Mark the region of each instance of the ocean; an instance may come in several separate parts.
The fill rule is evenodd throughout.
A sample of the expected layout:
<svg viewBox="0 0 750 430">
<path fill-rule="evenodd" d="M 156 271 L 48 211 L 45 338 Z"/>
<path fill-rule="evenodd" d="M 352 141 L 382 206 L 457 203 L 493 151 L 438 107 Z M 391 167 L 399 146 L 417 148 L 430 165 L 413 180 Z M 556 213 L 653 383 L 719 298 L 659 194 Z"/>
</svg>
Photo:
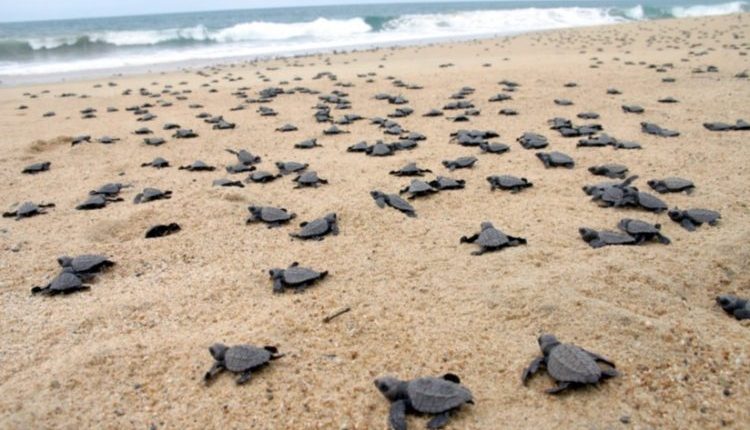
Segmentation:
<svg viewBox="0 0 750 430">
<path fill-rule="evenodd" d="M 580 1 L 515 1 L 362 5 L 259 9 L 12 23 L 0 23 L 0 81 L 17 80 L 39 80 L 99 73 L 103 75 L 119 71 L 175 68 L 184 65 L 278 56 L 399 44 L 508 35 L 538 30 L 575 27 L 644 20 L 725 14 L 750 11 L 750 5 L 745 1 L 726 2 L 705 0 Z"/>
</svg>

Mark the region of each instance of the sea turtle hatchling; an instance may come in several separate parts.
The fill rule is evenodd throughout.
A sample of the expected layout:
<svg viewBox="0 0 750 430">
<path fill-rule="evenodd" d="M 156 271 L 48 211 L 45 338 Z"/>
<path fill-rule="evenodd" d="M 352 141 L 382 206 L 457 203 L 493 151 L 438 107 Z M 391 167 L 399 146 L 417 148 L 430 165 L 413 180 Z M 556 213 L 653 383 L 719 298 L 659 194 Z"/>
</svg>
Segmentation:
<svg viewBox="0 0 750 430">
<path fill-rule="evenodd" d="M 502 154 L 508 152 L 511 148 L 507 145 L 502 143 L 482 142 L 479 146 L 482 152 L 493 154 Z"/>
<path fill-rule="evenodd" d="M 292 219 L 296 217 L 296 213 L 290 213 L 284 208 L 280 208 L 261 206 L 253 206 L 255 205 L 247 207 L 251 215 L 247 218 L 246 223 L 251 223 L 259 221 L 267 224 L 269 228 L 276 227 L 288 222 Z"/>
<path fill-rule="evenodd" d="M 230 174 L 249 173 L 255 171 L 257 167 L 251 165 L 244 164 L 240 162 L 231 166 L 226 166 L 225 170 Z"/>
<path fill-rule="evenodd" d="M 390 403 L 390 408 L 388 418 L 389 427 L 394 430 L 407 430 L 406 414 L 422 414 L 435 415 L 427 424 L 427 429 L 437 429 L 445 427 L 448 423 L 452 414 L 465 404 L 474 404 L 473 396 L 470 390 L 462 384 L 460 379 L 457 375 L 449 373 L 441 377 L 425 377 L 404 381 L 391 376 L 386 376 L 375 379 L 374 383 L 377 388 Z"/>
<path fill-rule="evenodd" d="M 251 380 L 252 372 L 266 365 L 271 361 L 282 357 L 277 348 L 273 346 L 266 346 L 262 348 L 251 345 L 238 345 L 230 347 L 220 343 L 209 346 L 209 352 L 215 361 L 211 368 L 204 374 L 204 380 L 207 384 L 222 371 L 227 370 L 231 372 L 241 374 L 236 380 L 237 385 L 241 385 Z"/>
<path fill-rule="evenodd" d="M 198 160 L 189 165 L 181 166 L 180 165 L 179 170 L 185 170 L 193 172 L 204 171 L 214 171 L 216 167 L 210 165 L 200 160 Z"/>
<path fill-rule="evenodd" d="M 310 149 L 316 147 L 322 147 L 323 145 L 318 144 L 317 139 L 313 138 L 314 139 L 308 139 L 301 142 L 295 144 L 294 147 L 298 149 Z"/>
<path fill-rule="evenodd" d="M 236 156 L 238 160 L 241 164 L 248 165 L 256 164 L 261 162 L 261 157 L 255 155 L 244 149 L 237 150 L 229 149 L 225 149 L 225 151 Z"/>
<path fill-rule="evenodd" d="M 677 177 L 668 177 L 663 179 L 656 179 L 647 181 L 648 185 L 653 189 L 659 193 L 681 192 L 685 192 L 690 195 L 696 187 L 693 182 L 689 180 Z"/>
<path fill-rule="evenodd" d="M 433 187 L 428 183 L 417 179 L 413 179 L 409 185 L 400 190 L 400 194 L 408 193 L 409 195 L 407 198 L 410 200 L 419 197 L 425 196 L 436 193 L 439 191 Z"/>
<path fill-rule="evenodd" d="M 520 178 L 509 175 L 493 175 L 486 178 L 489 183 L 490 183 L 492 192 L 496 189 L 509 190 L 513 193 L 517 193 L 521 191 L 525 188 L 532 187 L 533 183 L 528 181 L 526 178 Z"/>
<path fill-rule="evenodd" d="M 123 199 L 115 196 L 110 196 L 102 194 L 91 194 L 86 200 L 79 204 L 74 208 L 77 210 L 91 210 L 100 209 L 106 207 L 108 203 L 113 202 L 118 202 L 123 201 Z"/>
<path fill-rule="evenodd" d="M 182 129 L 182 128 L 176 130 L 172 137 L 177 139 L 181 139 L 194 138 L 198 137 L 198 134 L 191 129 Z"/>
<path fill-rule="evenodd" d="M 573 159 L 569 156 L 557 151 L 553 151 L 548 153 L 538 152 L 536 155 L 542 162 L 546 168 L 555 167 L 564 167 L 569 169 L 573 168 L 575 164 Z"/>
<path fill-rule="evenodd" d="M 285 175 L 302 171 L 309 167 L 309 163 L 289 162 L 277 162 L 275 163 L 281 174 Z"/>
<path fill-rule="evenodd" d="M 45 208 L 50 208 L 55 207 L 55 203 L 42 204 L 44 203 L 37 204 L 30 202 L 24 202 L 16 207 L 15 210 L 10 211 L 3 213 L 2 217 L 10 218 L 14 218 L 18 220 L 31 217 L 38 215 L 47 213 Z"/>
<path fill-rule="evenodd" d="M 291 132 L 296 131 L 299 129 L 297 127 L 291 124 L 286 124 L 282 126 L 275 129 L 275 131 L 282 132 Z"/>
<path fill-rule="evenodd" d="M 389 174 L 396 176 L 422 176 L 426 173 L 432 173 L 432 171 L 428 169 L 424 169 L 417 167 L 417 163 L 411 162 L 399 169 L 390 171 Z"/>
<path fill-rule="evenodd" d="M 480 246 L 479 250 L 472 252 L 472 255 L 481 255 L 487 252 L 496 251 L 509 247 L 527 244 L 526 239 L 519 237 L 508 236 L 498 229 L 495 228 L 491 222 L 486 221 L 481 223 L 481 231 L 471 236 L 462 236 L 459 243 L 475 243 Z"/>
<path fill-rule="evenodd" d="M 739 320 L 750 319 L 750 301 L 731 295 L 721 295 L 716 298 L 717 303 L 721 306 L 723 310 Z"/>
<path fill-rule="evenodd" d="M 144 142 L 145 145 L 152 146 L 159 146 L 167 142 L 166 141 L 166 140 L 160 137 L 151 137 L 149 138 L 144 138 L 143 142 Z"/>
<path fill-rule="evenodd" d="M 301 230 L 297 232 L 290 233 L 290 236 L 301 239 L 306 240 L 308 239 L 321 240 L 328 234 L 338 235 L 339 231 L 338 225 L 338 221 L 336 213 L 330 213 L 322 217 L 309 222 L 304 222 L 300 224 Z"/>
<path fill-rule="evenodd" d="M 460 157 L 454 160 L 444 160 L 442 163 L 445 167 L 452 171 L 453 170 L 463 168 L 471 168 L 479 160 L 473 156 L 466 156 L 464 157 Z"/>
<path fill-rule="evenodd" d="M 35 163 L 27 166 L 23 169 L 21 173 L 26 174 L 36 174 L 41 172 L 48 171 L 51 165 L 51 162 L 38 162 L 40 163 Z"/>
<path fill-rule="evenodd" d="M 592 174 L 601 176 L 605 176 L 611 178 L 618 178 L 623 179 L 627 176 L 628 170 L 626 166 L 619 164 L 605 164 L 603 165 L 593 166 L 588 169 Z"/>
<path fill-rule="evenodd" d="M 527 380 L 537 372 L 543 365 L 546 369 L 548 374 L 557 382 L 556 386 L 547 390 L 548 394 L 557 394 L 569 388 L 587 384 L 595 384 L 604 379 L 619 375 L 613 362 L 595 353 L 586 350 L 572 344 L 560 343 L 554 335 L 544 334 L 537 339 L 543 354 L 532 361 L 522 374 L 522 381 L 525 385 Z M 609 367 L 603 368 L 596 363 L 601 362 Z"/>
<path fill-rule="evenodd" d="M 525 149 L 541 149 L 546 148 L 549 144 L 548 139 L 544 136 L 539 134 L 527 132 L 522 135 L 515 140 Z"/>
<path fill-rule="evenodd" d="M 649 134 L 658 136 L 663 137 L 676 137 L 680 135 L 679 131 L 675 131 L 663 128 L 656 124 L 646 122 L 642 122 L 641 125 L 642 132 Z"/>
<path fill-rule="evenodd" d="M 689 231 L 695 231 L 697 227 L 698 227 L 705 223 L 713 226 L 717 225 L 721 215 L 719 212 L 711 210 L 697 208 L 685 210 L 680 210 L 677 208 L 668 211 L 668 216 L 675 222 L 679 223 L 684 228 Z"/>
<path fill-rule="evenodd" d="M 578 229 L 582 239 L 590 246 L 595 249 L 611 245 L 632 245 L 636 244 L 636 239 L 627 233 L 604 230 L 600 231 L 585 227 L 583 227 Z"/>
<path fill-rule="evenodd" d="M 142 192 L 137 194 L 134 199 L 134 203 L 138 204 L 156 200 L 165 199 L 170 199 L 173 192 L 169 190 L 163 191 L 159 189 L 147 187 L 148 188 L 144 188 Z"/>
<path fill-rule="evenodd" d="M 438 176 L 433 180 L 428 183 L 434 188 L 440 190 L 450 190 L 463 189 L 465 186 L 465 180 L 459 179 L 455 179 L 447 177 L 442 176 Z"/>
<path fill-rule="evenodd" d="M 169 162 L 165 159 L 161 157 L 155 157 L 151 162 L 143 163 L 142 162 L 141 167 L 153 167 L 159 169 L 167 167 L 169 167 Z"/>
<path fill-rule="evenodd" d="M 122 190 L 122 189 L 131 187 L 133 185 L 118 183 L 108 183 L 95 190 L 91 190 L 89 194 L 92 195 L 101 195 L 109 197 L 114 197 L 118 195 Z"/>
<path fill-rule="evenodd" d="M 181 226 L 176 223 L 170 223 L 168 224 L 161 224 L 155 225 L 151 227 L 147 230 L 145 234 L 145 238 L 155 238 L 167 236 L 178 232 L 181 230 Z"/>
<path fill-rule="evenodd" d="M 370 191 L 370 193 L 378 207 L 383 208 L 387 205 L 402 212 L 410 217 L 416 217 L 415 209 L 406 201 L 396 194 L 387 194 L 377 190 Z"/>
<path fill-rule="evenodd" d="M 85 254 L 74 257 L 66 256 L 58 257 L 57 261 L 64 271 L 70 272 L 84 280 L 90 279 L 111 267 L 115 265 L 115 262 L 111 260 L 106 256 L 98 254 Z"/>
<path fill-rule="evenodd" d="M 641 244 L 646 242 L 655 240 L 663 244 L 669 244 L 671 243 L 670 239 L 663 235 L 660 230 L 662 225 L 658 224 L 651 224 L 641 220 L 624 218 L 618 224 L 618 228 L 635 239 L 636 244 Z"/>
<path fill-rule="evenodd" d="M 266 183 L 273 181 L 283 176 L 280 174 L 274 174 L 267 171 L 258 170 L 253 172 L 246 178 L 245 182 Z"/>
<path fill-rule="evenodd" d="M 224 187 L 233 187 L 244 188 L 244 183 L 243 185 L 242 181 L 237 180 L 233 180 L 225 178 L 221 178 L 213 181 L 212 184 L 213 186 Z"/>
<path fill-rule="evenodd" d="M 89 290 L 91 286 L 84 285 L 82 279 L 73 273 L 66 271 L 62 271 L 47 285 L 43 287 L 36 286 L 31 289 L 31 294 L 39 294 L 51 296 L 61 294 L 68 294 L 85 290 Z"/>
<path fill-rule="evenodd" d="M 297 176 L 293 180 L 297 184 L 294 188 L 313 187 L 317 187 L 322 184 L 328 184 L 327 180 L 319 177 L 316 171 L 307 171 Z"/>
<path fill-rule="evenodd" d="M 270 270 L 269 273 L 273 282 L 273 293 L 283 293 L 288 288 L 294 289 L 297 292 L 303 292 L 307 287 L 324 278 L 328 275 L 328 271 L 318 272 L 309 268 L 300 267 L 298 262 L 294 262 L 286 269 L 275 268 Z"/>
</svg>

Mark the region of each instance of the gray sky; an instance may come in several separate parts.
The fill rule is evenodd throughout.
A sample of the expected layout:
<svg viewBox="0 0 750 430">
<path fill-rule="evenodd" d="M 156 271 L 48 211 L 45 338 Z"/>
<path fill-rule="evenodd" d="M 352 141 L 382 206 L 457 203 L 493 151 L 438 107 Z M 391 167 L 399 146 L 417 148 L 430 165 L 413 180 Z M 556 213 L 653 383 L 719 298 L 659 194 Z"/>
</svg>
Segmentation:
<svg viewBox="0 0 750 430">
<path fill-rule="evenodd" d="M 332 4 L 429 2 L 429 0 L 383 0 L 377 1 L 335 0 L 159 0 L 0 0 L 0 22 L 15 21 L 42 20 L 106 16 L 153 14 L 159 13 L 258 8 L 269 7 L 304 6 Z"/>
</svg>

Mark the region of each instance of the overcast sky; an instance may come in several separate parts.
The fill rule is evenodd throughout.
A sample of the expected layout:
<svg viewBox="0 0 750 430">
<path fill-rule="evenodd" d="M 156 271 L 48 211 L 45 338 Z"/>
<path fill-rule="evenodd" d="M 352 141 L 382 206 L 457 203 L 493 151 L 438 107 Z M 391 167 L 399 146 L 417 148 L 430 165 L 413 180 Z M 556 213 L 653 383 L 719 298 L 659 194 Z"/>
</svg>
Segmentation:
<svg viewBox="0 0 750 430">
<path fill-rule="evenodd" d="M 431 0 L 386 0 L 374 1 L 338 0 L 162 0 L 0 0 L 0 22 L 17 21 L 60 19 L 87 17 L 152 14 L 162 13 L 254 8 L 323 5 L 328 4 L 387 3 L 404 3 L 427 2 Z"/>
</svg>

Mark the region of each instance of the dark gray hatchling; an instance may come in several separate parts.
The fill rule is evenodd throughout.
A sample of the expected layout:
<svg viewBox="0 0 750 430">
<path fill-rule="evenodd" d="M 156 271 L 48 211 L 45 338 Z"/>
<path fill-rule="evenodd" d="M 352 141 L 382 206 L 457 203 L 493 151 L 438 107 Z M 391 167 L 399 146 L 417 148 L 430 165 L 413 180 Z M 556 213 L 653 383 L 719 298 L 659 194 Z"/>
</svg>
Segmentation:
<svg viewBox="0 0 750 430">
<path fill-rule="evenodd" d="M 238 160 L 241 164 L 248 165 L 256 164 L 261 162 L 261 157 L 253 154 L 248 151 L 243 149 L 237 150 L 229 149 L 225 149 L 225 151 L 236 156 Z"/>
<path fill-rule="evenodd" d="M 389 172 L 391 175 L 398 176 L 422 176 L 426 173 L 432 173 L 432 171 L 428 169 L 422 169 L 418 167 L 416 163 L 412 162 L 407 164 L 398 170 L 394 170 Z"/>
<path fill-rule="evenodd" d="M 387 194 L 377 190 L 374 190 L 370 193 L 378 207 L 383 208 L 387 205 L 402 212 L 409 217 L 416 217 L 415 209 L 406 201 L 396 194 Z"/>
<path fill-rule="evenodd" d="M 526 178 L 520 178 L 509 175 L 494 175 L 486 178 L 489 183 L 490 183 L 492 192 L 496 189 L 509 190 L 513 193 L 517 193 L 526 188 L 532 187 L 533 183 L 528 181 Z"/>
<path fill-rule="evenodd" d="M 244 188 L 244 183 L 243 185 L 242 181 L 236 180 L 235 181 L 225 178 L 220 178 L 222 179 L 217 179 L 212 182 L 213 187 L 214 186 L 225 187 L 235 187 Z"/>
<path fill-rule="evenodd" d="M 690 194 L 694 191 L 695 187 L 693 182 L 689 180 L 677 177 L 668 177 L 663 179 L 656 179 L 647 181 L 648 185 L 653 189 L 659 193 L 684 192 Z"/>
<path fill-rule="evenodd" d="M 63 271 L 58 275 L 47 285 L 43 287 L 36 286 L 31 289 L 31 294 L 40 294 L 49 296 L 62 294 L 64 295 L 82 291 L 89 290 L 91 286 L 84 285 L 82 279 L 73 273 L 67 271 Z"/>
<path fill-rule="evenodd" d="M 459 243 L 474 243 L 480 246 L 479 250 L 472 252 L 472 255 L 481 255 L 487 252 L 497 251 L 507 247 L 523 245 L 527 243 L 526 239 L 519 237 L 508 236 L 498 229 L 495 228 L 491 222 L 486 221 L 481 223 L 481 231 L 471 236 L 462 236 Z"/>
<path fill-rule="evenodd" d="M 420 197 L 427 196 L 431 194 L 437 193 L 439 190 L 433 187 L 428 183 L 417 179 L 413 179 L 409 185 L 400 190 L 400 194 L 408 193 L 409 195 L 407 198 L 411 200 Z"/>
<path fill-rule="evenodd" d="M 315 240 L 323 240 L 326 235 L 330 234 L 335 235 L 339 234 L 338 222 L 336 213 L 330 213 L 322 217 L 309 222 L 304 222 L 300 224 L 301 230 L 298 232 L 290 233 L 290 236 L 301 239 L 306 240 L 310 239 Z"/>
<path fill-rule="evenodd" d="M 573 168 L 575 164 L 573 159 L 567 155 L 557 151 L 547 153 L 540 152 L 535 155 L 542 161 L 542 162 L 546 168 L 555 167 L 564 167 L 569 169 Z"/>
<path fill-rule="evenodd" d="M 179 139 L 195 138 L 199 136 L 198 135 L 197 133 L 190 129 L 177 129 L 175 133 L 174 133 L 172 137 Z"/>
<path fill-rule="evenodd" d="M 57 261 L 64 271 L 70 272 L 84 280 L 92 279 L 92 278 L 115 265 L 114 261 L 110 260 L 107 256 L 98 254 L 85 254 L 74 257 L 66 256 L 58 257 Z"/>
<path fill-rule="evenodd" d="M 291 132 L 296 131 L 299 129 L 297 127 L 291 124 L 286 124 L 282 126 L 275 129 L 275 131 L 282 132 Z"/>
<path fill-rule="evenodd" d="M 717 225 L 721 215 L 719 212 L 711 210 L 697 208 L 685 210 L 680 210 L 677 208 L 669 211 L 668 216 L 675 222 L 679 223 L 684 228 L 689 231 L 695 231 L 697 227 L 698 227 L 705 223 L 713 226 Z"/>
<path fill-rule="evenodd" d="M 100 209 L 105 207 L 111 202 L 116 202 L 123 201 L 123 199 L 115 196 L 114 197 L 102 194 L 94 194 L 89 196 L 86 200 L 76 206 L 76 210 L 91 210 Z"/>
<path fill-rule="evenodd" d="M 479 160 L 473 156 L 467 156 L 465 157 L 460 157 L 454 160 L 444 160 L 442 163 L 445 167 L 452 171 L 453 170 L 463 168 L 471 168 Z"/>
<path fill-rule="evenodd" d="M 150 138 L 144 138 L 143 142 L 144 142 L 145 145 L 152 146 L 159 146 L 167 142 L 166 141 L 166 140 L 162 138 L 158 137 L 154 137 Z"/>
<path fill-rule="evenodd" d="M 594 249 L 612 245 L 632 245 L 636 244 L 636 239 L 627 233 L 610 231 L 606 230 L 598 231 L 587 227 L 578 228 L 582 239 Z"/>
<path fill-rule="evenodd" d="M 200 160 L 198 160 L 189 165 L 181 166 L 180 165 L 179 170 L 185 170 L 193 172 L 198 171 L 214 171 L 216 167 L 211 166 Z"/>
<path fill-rule="evenodd" d="M 246 178 L 245 182 L 266 183 L 271 182 L 281 177 L 281 174 L 273 174 L 267 171 L 258 170 L 253 172 Z"/>
<path fill-rule="evenodd" d="M 496 143 L 482 142 L 479 146 L 482 152 L 493 154 L 502 154 L 507 152 L 511 149 L 509 146 L 501 143 Z"/>
<path fill-rule="evenodd" d="M 542 149 L 548 146 L 549 143 L 546 137 L 542 135 L 534 133 L 527 132 L 515 140 L 521 144 L 524 149 Z"/>
<path fill-rule="evenodd" d="M 465 186 L 465 180 L 459 179 L 455 179 L 447 177 L 442 176 L 438 176 L 433 180 L 429 182 L 432 187 L 442 191 L 443 190 L 450 190 L 463 189 Z"/>
<path fill-rule="evenodd" d="M 322 145 L 318 144 L 316 139 L 312 138 L 314 139 L 309 139 L 298 143 L 294 145 L 295 148 L 300 149 L 310 149 L 316 147 L 322 147 Z"/>
<path fill-rule="evenodd" d="M 18 220 L 35 216 L 47 213 L 46 208 L 50 208 L 55 207 L 54 203 L 43 204 L 45 203 L 36 204 L 32 202 L 25 202 L 18 206 L 14 210 L 3 213 L 2 217 L 9 218 L 14 218 Z"/>
<path fill-rule="evenodd" d="M 144 163 L 141 164 L 141 167 L 153 167 L 158 169 L 162 168 L 169 167 L 169 162 L 165 159 L 161 157 L 156 157 L 155 159 L 150 162 Z"/>
<path fill-rule="evenodd" d="M 297 184 L 294 188 L 313 187 L 317 187 L 322 184 L 328 184 L 327 180 L 319 177 L 316 171 L 307 171 L 297 176 L 293 180 Z"/>
<path fill-rule="evenodd" d="M 51 162 L 39 162 L 41 163 L 36 163 L 26 166 L 22 171 L 23 174 L 36 174 L 41 172 L 48 171 L 51 165 Z"/>
<path fill-rule="evenodd" d="M 395 153 L 395 149 L 392 145 L 386 144 L 382 141 L 378 141 L 373 145 L 366 148 L 365 151 L 368 156 L 390 156 Z"/>
<path fill-rule="evenodd" d="M 600 176 L 605 176 L 611 178 L 616 178 L 623 179 L 626 177 L 629 170 L 626 166 L 619 164 L 603 164 L 605 165 L 593 166 L 588 169 L 592 174 Z"/>
<path fill-rule="evenodd" d="M 281 174 L 285 175 L 293 173 L 300 172 L 308 168 L 309 164 L 305 163 L 293 162 L 277 162 L 275 163 Z"/>
<path fill-rule="evenodd" d="M 437 429 L 445 427 L 449 422 L 451 415 L 465 404 L 474 404 L 473 396 L 470 390 L 462 384 L 460 379 L 457 375 L 449 373 L 439 377 L 425 377 L 404 381 L 391 376 L 386 376 L 375 379 L 374 383 L 377 388 L 390 403 L 388 419 L 389 428 L 393 430 L 407 430 L 406 414 L 425 414 L 434 416 L 427 424 L 427 429 Z"/>
<path fill-rule="evenodd" d="M 240 374 L 236 381 L 237 385 L 241 385 L 248 382 L 251 378 L 253 372 L 266 365 L 271 361 L 282 357 L 277 348 L 273 346 L 258 347 L 251 345 L 238 345 L 230 347 L 220 343 L 209 346 L 209 352 L 215 361 L 211 368 L 204 374 L 204 381 L 207 385 L 220 373 L 225 370 Z"/>
<path fill-rule="evenodd" d="M 246 223 L 261 222 L 266 223 L 269 228 L 277 227 L 288 222 L 292 219 L 296 217 L 296 213 L 290 213 L 284 208 L 254 206 L 250 206 L 248 209 L 251 215 L 247 218 Z"/>
<path fill-rule="evenodd" d="M 108 183 L 95 190 L 90 191 L 89 195 L 101 195 L 109 197 L 114 197 L 118 195 L 122 190 L 122 189 L 131 187 L 133 185 L 118 183 Z"/>
<path fill-rule="evenodd" d="M 255 171 L 257 167 L 251 165 L 244 164 L 240 162 L 236 164 L 225 167 L 227 173 L 231 174 L 248 173 Z"/>
<path fill-rule="evenodd" d="M 716 298 L 717 303 L 721 306 L 723 310 L 734 317 L 739 320 L 750 319 L 750 301 L 738 297 L 733 295 L 721 295 Z"/>
<path fill-rule="evenodd" d="M 613 362 L 595 353 L 586 350 L 572 344 L 561 344 L 553 334 L 543 334 L 537 339 L 543 355 L 534 359 L 524 371 L 522 377 L 523 384 L 542 367 L 546 368 L 547 372 L 558 384 L 554 387 L 545 391 L 550 394 L 557 394 L 574 387 L 589 384 L 595 384 L 606 378 L 614 377 L 619 375 Z M 603 363 L 608 367 L 602 368 L 596 362 Z"/>
<path fill-rule="evenodd" d="M 137 194 L 134 199 L 134 203 L 138 204 L 156 200 L 166 199 L 170 199 L 173 192 L 169 190 L 163 191 L 159 189 L 147 187 L 142 192 Z"/>
<path fill-rule="evenodd" d="M 624 218 L 618 224 L 618 228 L 635 239 L 636 244 L 641 244 L 650 241 L 658 241 L 658 242 L 666 245 L 671 243 L 670 239 L 663 235 L 660 230 L 662 225 L 658 224 L 651 224 L 641 220 Z"/>
<path fill-rule="evenodd" d="M 273 293 L 283 293 L 285 289 L 290 288 L 297 292 L 303 292 L 305 289 L 328 275 L 328 271 L 318 272 L 310 268 L 300 267 L 298 262 L 294 262 L 286 269 L 275 268 L 270 270 L 269 273 L 273 282 Z"/>
</svg>

